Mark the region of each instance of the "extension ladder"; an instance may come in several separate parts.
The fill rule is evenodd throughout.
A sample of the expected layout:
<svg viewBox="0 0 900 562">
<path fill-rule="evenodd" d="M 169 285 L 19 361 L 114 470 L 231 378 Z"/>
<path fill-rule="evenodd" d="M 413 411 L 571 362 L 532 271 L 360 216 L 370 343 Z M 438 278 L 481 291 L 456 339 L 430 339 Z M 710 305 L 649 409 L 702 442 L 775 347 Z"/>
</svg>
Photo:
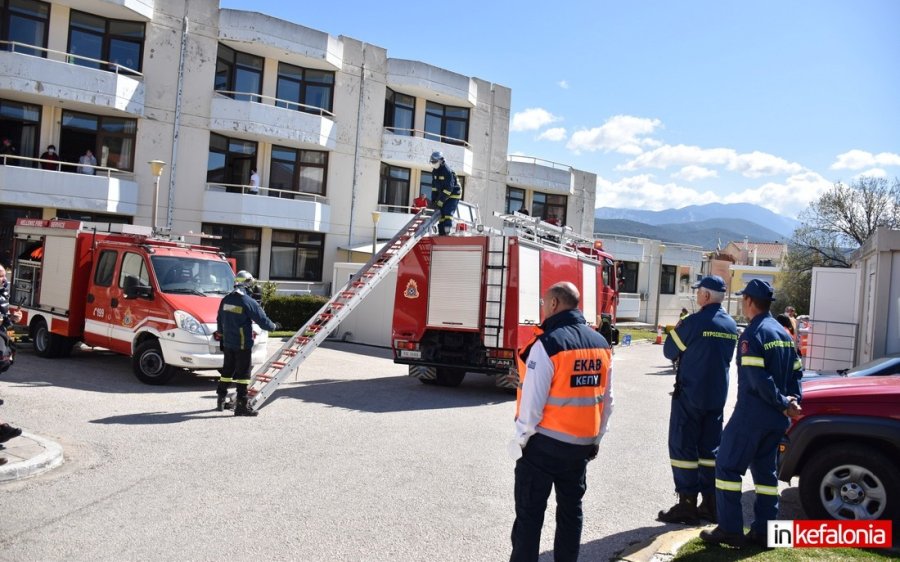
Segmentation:
<svg viewBox="0 0 900 562">
<path fill-rule="evenodd" d="M 248 406 L 252 409 L 258 409 L 272 394 L 284 379 L 297 369 L 300 365 L 328 336 L 340 323 L 388 274 L 422 237 L 428 234 L 440 215 L 429 209 L 424 209 L 415 216 L 375 255 L 296 333 L 257 371 L 248 387 Z"/>
</svg>

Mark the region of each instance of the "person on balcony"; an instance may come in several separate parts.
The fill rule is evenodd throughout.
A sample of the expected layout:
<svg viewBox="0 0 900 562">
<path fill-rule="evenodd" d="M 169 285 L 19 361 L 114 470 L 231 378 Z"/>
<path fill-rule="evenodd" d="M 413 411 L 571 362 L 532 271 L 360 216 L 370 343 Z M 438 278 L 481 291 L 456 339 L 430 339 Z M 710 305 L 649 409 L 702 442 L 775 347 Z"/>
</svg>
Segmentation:
<svg viewBox="0 0 900 562">
<path fill-rule="evenodd" d="M 97 161 L 91 150 L 89 148 L 79 159 L 78 172 L 83 174 L 94 175 L 96 174 L 95 166 L 97 165 Z"/>
<path fill-rule="evenodd" d="M 421 193 L 414 199 L 412 209 L 414 213 L 418 213 L 427 207 L 429 202 L 424 193 Z"/>
<path fill-rule="evenodd" d="M 41 168 L 45 170 L 59 170 L 60 166 L 58 163 L 60 158 L 56 151 L 56 147 L 53 145 L 48 145 L 47 150 L 39 157 L 44 161 L 40 163 Z"/>
<path fill-rule="evenodd" d="M 11 142 L 9 138 L 4 137 L 0 146 L 0 165 L 8 164 L 11 165 L 18 165 L 17 158 L 18 154 L 16 148 Z"/>
<path fill-rule="evenodd" d="M 251 171 L 249 188 L 248 192 L 251 194 L 259 194 L 259 189 L 260 179 L 256 168 L 252 168 Z"/>
</svg>

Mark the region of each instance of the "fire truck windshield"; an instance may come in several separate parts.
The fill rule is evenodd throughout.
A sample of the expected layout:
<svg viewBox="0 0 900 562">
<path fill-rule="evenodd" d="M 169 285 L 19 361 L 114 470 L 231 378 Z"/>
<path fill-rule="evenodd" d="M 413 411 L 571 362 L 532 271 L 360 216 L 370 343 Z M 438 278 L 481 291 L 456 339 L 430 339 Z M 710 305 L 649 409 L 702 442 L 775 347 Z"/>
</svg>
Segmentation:
<svg viewBox="0 0 900 562">
<path fill-rule="evenodd" d="M 152 256 L 151 261 L 161 291 L 165 293 L 172 293 L 206 295 L 222 295 L 230 293 L 233 288 L 234 275 L 228 263 L 220 261 L 173 256 Z"/>
</svg>

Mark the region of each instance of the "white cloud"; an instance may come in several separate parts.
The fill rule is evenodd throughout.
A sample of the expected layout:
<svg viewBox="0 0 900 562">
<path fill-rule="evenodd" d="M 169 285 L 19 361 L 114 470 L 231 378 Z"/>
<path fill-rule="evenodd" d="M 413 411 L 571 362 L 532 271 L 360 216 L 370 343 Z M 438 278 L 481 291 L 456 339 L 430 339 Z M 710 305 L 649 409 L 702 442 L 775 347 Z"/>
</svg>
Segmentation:
<svg viewBox="0 0 900 562">
<path fill-rule="evenodd" d="M 877 166 L 900 166 L 900 154 L 884 152 L 875 154 L 865 151 L 854 149 L 837 156 L 837 160 L 831 165 L 831 169 L 838 170 L 842 169 L 857 170 L 867 167 Z"/>
<path fill-rule="evenodd" d="M 522 131 L 537 130 L 544 126 L 561 120 L 562 118 L 554 115 L 542 108 L 528 108 L 521 112 L 517 112 L 513 116 L 511 127 L 511 131 Z"/>
<path fill-rule="evenodd" d="M 834 184 L 815 172 L 803 172 L 789 176 L 784 183 L 769 182 L 757 187 L 730 194 L 723 197 L 709 190 L 701 191 L 671 182 L 663 184 L 656 182 L 653 175 L 645 174 L 625 178 L 614 182 L 598 176 L 597 185 L 597 205 L 602 206 L 658 210 L 670 208 L 679 208 L 694 204 L 705 204 L 714 202 L 731 203 L 745 202 L 759 205 L 786 216 L 797 217 L 808 205 L 812 201 Z"/>
<path fill-rule="evenodd" d="M 690 182 L 719 176 L 717 172 L 701 166 L 694 165 L 690 165 L 684 167 L 678 172 L 672 174 L 671 177 L 684 180 Z"/>
<path fill-rule="evenodd" d="M 567 148 L 577 153 L 584 151 L 599 151 L 608 152 L 613 151 L 624 154 L 633 155 L 641 154 L 645 147 L 657 146 L 661 143 L 647 136 L 661 126 L 661 120 L 622 115 L 617 115 L 609 119 L 599 127 L 575 131 L 567 144 Z"/>
<path fill-rule="evenodd" d="M 864 176 L 869 177 L 880 178 L 884 178 L 888 177 L 887 171 L 882 168 L 872 168 L 862 172 L 853 178 L 857 179 Z"/>
<path fill-rule="evenodd" d="M 741 154 L 732 149 L 724 148 L 705 149 L 697 146 L 681 145 L 664 145 L 638 155 L 630 161 L 617 167 L 616 169 L 631 171 L 647 168 L 666 169 L 673 166 L 722 166 L 731 171 L 738 172 L 746 177 L 755 178 L 768 175 L 789 174 L 801 173 L 804 169 L 800 164 L 789 162 L 777 156 L 757 151 Z"/>
<path fill-rule="evenodd" d="M 558 82 L 557 83 L 557 84 L 560 88 L 565 89 L 569 89 L 569 84 L 566 80 L 562 80 Z"/>
<path fill-rule="evenodd" d="M 556 142 L 561 141 L 566 139 L 566 129 L 561 127 L 557 128 L 553 128 L 547 129 L 542 132 L 538 135 L 537 140 L 545 140 L 552 141 Z"/>
</svg>

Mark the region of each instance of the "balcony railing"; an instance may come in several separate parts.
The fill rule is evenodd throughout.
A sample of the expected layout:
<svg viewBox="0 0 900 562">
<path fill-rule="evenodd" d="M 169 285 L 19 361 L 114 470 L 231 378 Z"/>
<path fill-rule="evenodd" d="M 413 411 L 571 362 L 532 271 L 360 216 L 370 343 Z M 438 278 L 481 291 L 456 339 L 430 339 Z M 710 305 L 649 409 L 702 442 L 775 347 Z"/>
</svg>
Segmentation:
<svg viewBox="0 0 900 562">
<path fill-rule="evenodd" d="M 210 182 L 206 184 L 206 191 L 215 192 L 224 192 L 239 193 L 245 195 L 259 195 L 277 198 L 304 200 L 327 205 L 328 201 L 327 197 L 319 195 L 287 190 L 265 187 L 259 187 L 247 185 Z"/>
<path fill-rule="evenodd" d="M 143 77 L 142 73 L 117 63 L 96 59 L 75 54 L 51 49 L 14 41 L 0 41 L 0 46 L 5 46 L 7 51 L 33 56 L 37 56 L 32 51 L 36 51 L 48 54 L 58 55 L 58 59 L 66 62 L 70 64 L 76 64 L 76 61 L 83 61 L 97 64 L 100 70 L 104 70 L 133 77 Z"/>
<path fill-rule="evenodd" d="M 471 145 L 465 140 L 416 129 L 409 129 L 385 126 L 385 131 L 400 136 L 409 136 L 428 139 L 450 144 L 463 146 L 471 150 Z"/>
<path fill-rule="evenodd" d="M 568 165 L 533 157 L 518 155 L 511 155 L 507 157 L 509 162 L 519 162 L 527 164 L 537 165 L 567 171 L 571 171 L 572 167 Z"/>
<path fill-rule="evenodd" d="M 242 92 L 223 90 L 215 90 L 216 93 L 223 96 L 241 101 L 249 101 L 262 104 L 264 100 L 274 102 L 269 105 L 310 113 L 314 113 L 324 117 L 335 118 L 334 113 L 319 107 L 259 94 L 247 92 Z"/>
<path fill-rule="evenodd" d="M 108 178 L 112 177 L 113 172 L 119 173 L 124 171 L 115 168 L 64 161 L 35 158 L 4 154 L 0 156 L 0 165 L 5 165 L 32 168 L 37 168 L 47 171 L 69 173 L 78 173 L 84 175 L 104 175 Z M 79 168 L 86 168 L 93 171 L 89 174 L 79 170 Z M 52 167 L 44 167 L 43 164 L 47 164 Z M 34 166 L 35 162 L 42 166 Z M 23 162 L 28 163 L 33 165 L 22 164 Z"/>
</svg>

